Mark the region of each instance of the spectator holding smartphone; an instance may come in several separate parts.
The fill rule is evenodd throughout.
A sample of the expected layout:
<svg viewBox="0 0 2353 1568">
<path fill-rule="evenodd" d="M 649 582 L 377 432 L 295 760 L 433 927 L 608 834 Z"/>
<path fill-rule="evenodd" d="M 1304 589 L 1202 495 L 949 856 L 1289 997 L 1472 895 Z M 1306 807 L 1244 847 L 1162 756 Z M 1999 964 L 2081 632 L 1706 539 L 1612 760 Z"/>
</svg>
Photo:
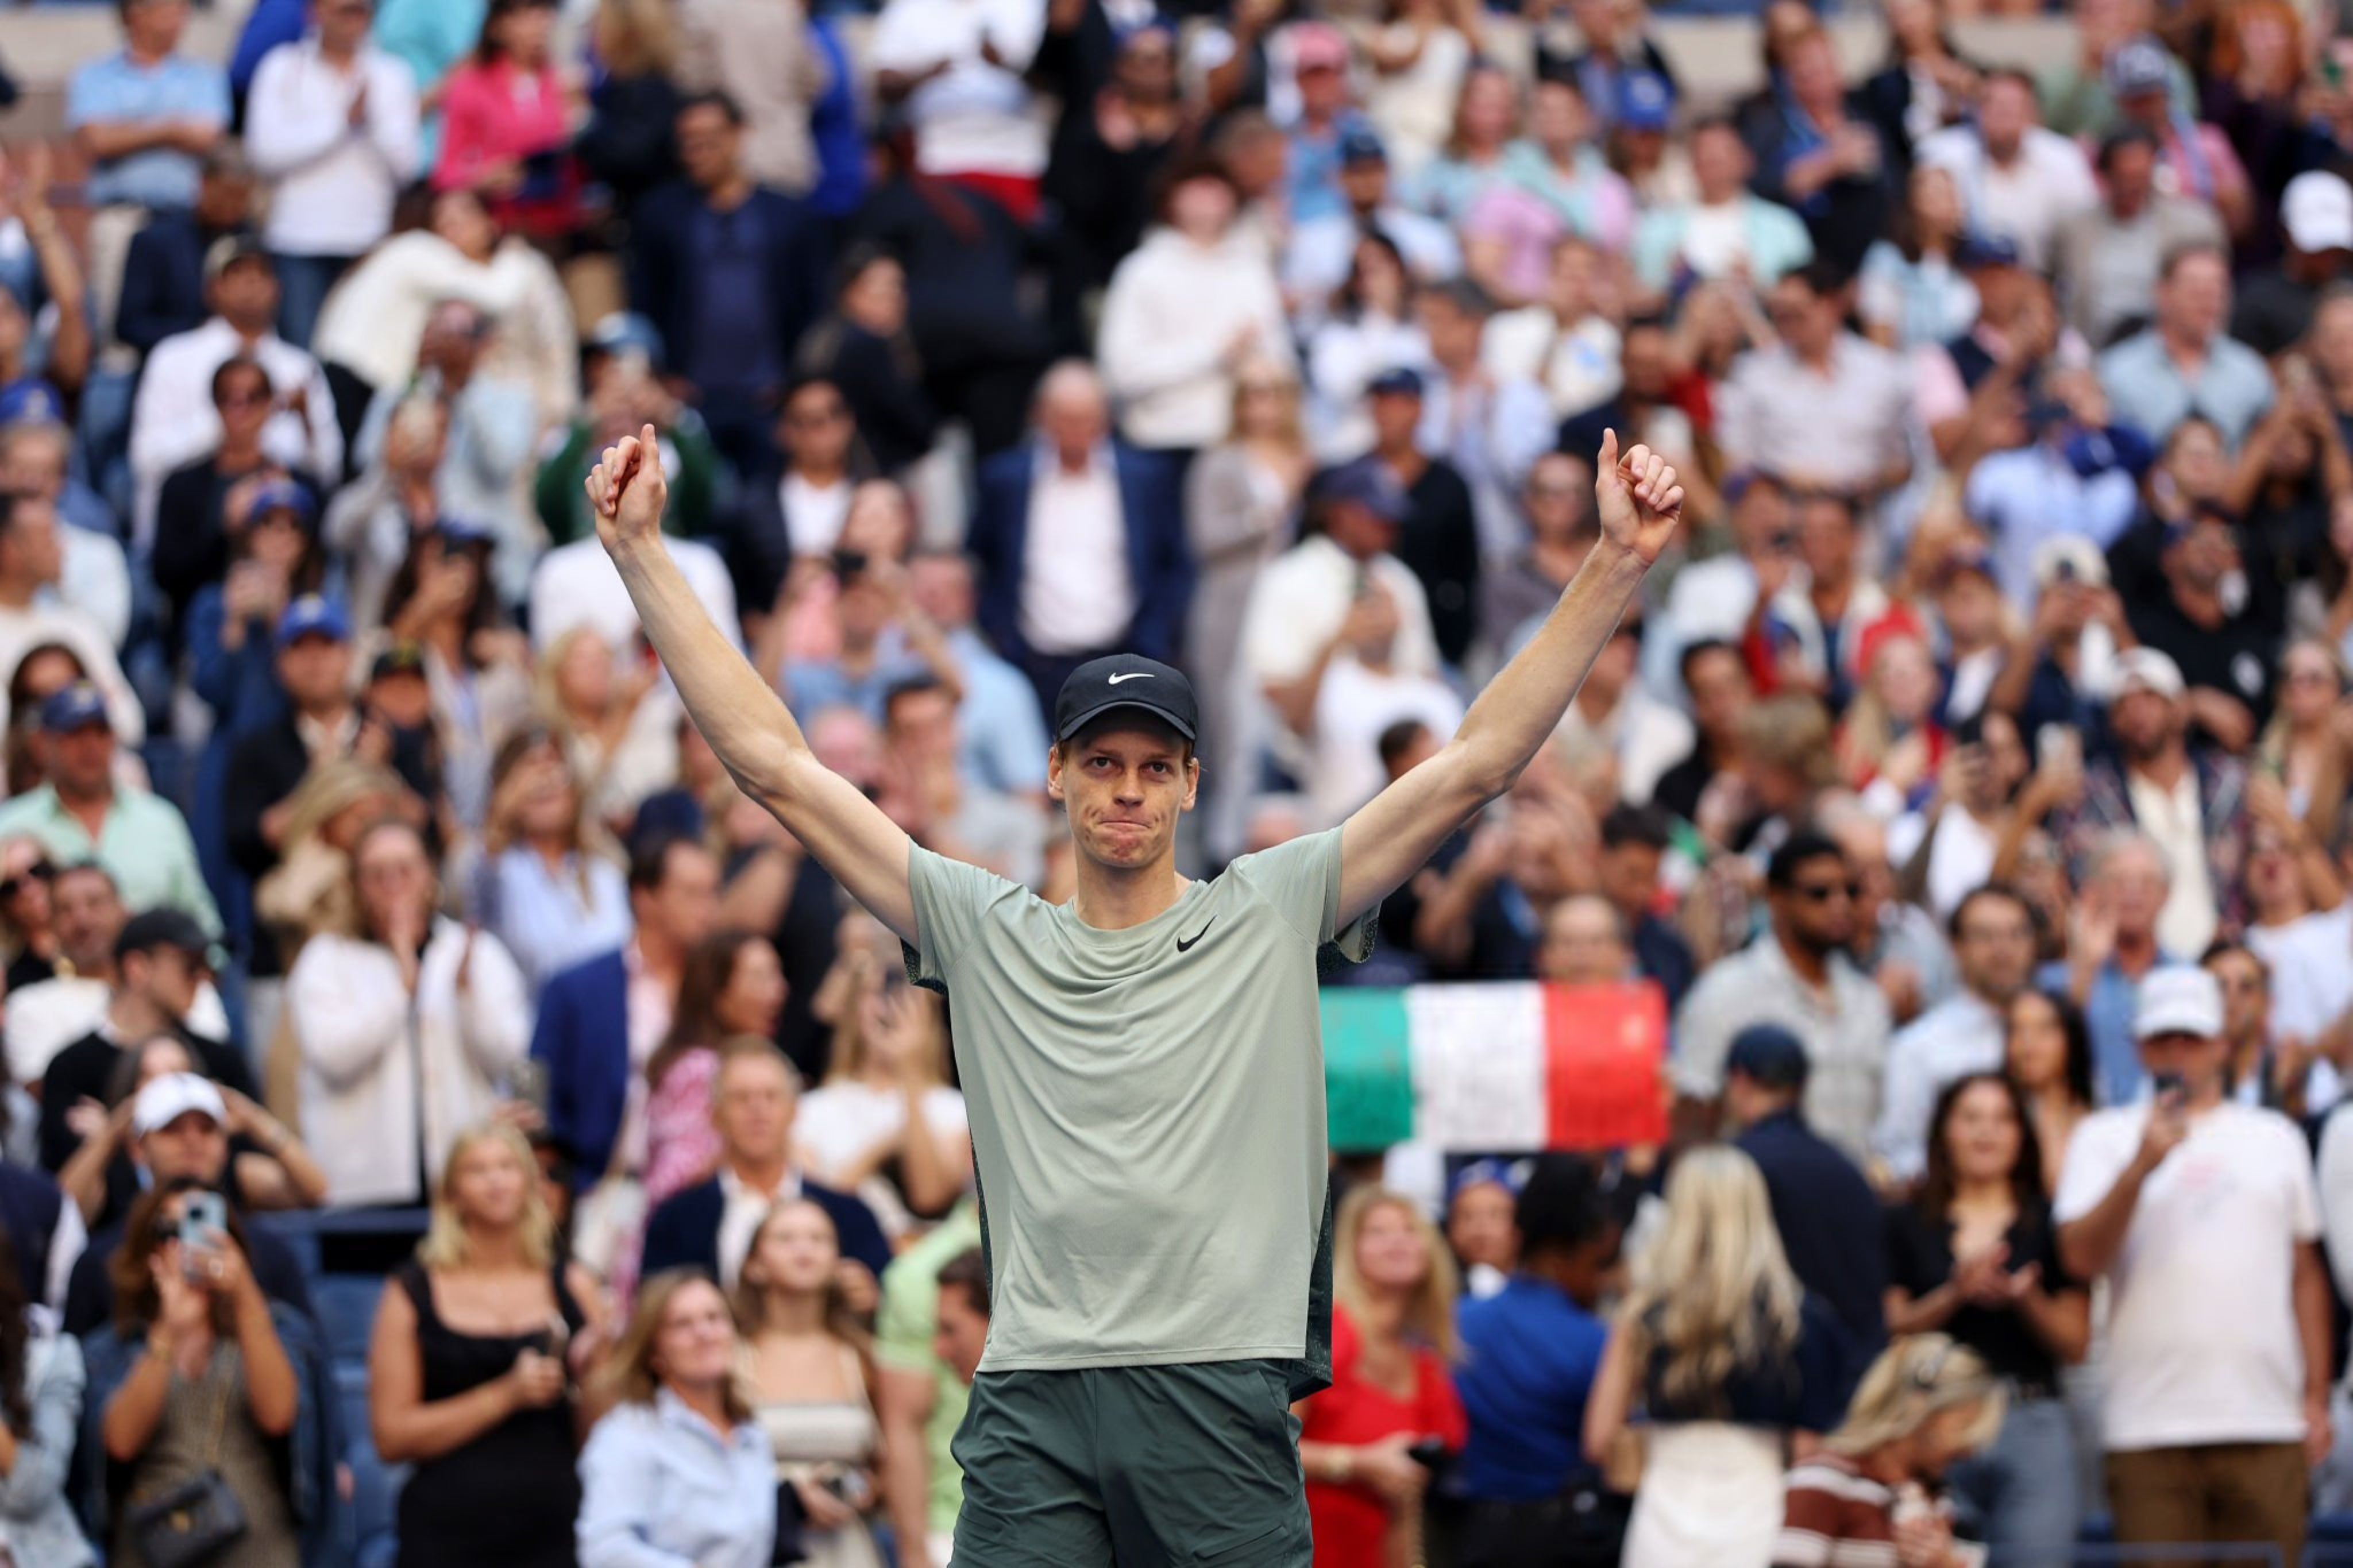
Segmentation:
<svg viewBox="0 0 2353 1568">
<path fill-rule="evenodd" d="M 2222 992 L 2206 971 L 2166 965 L 2141 982 L 2134 1028 L 2153 1094 L 2086 1118 L 2072 1138 L 2054 1206 L 2061 1264 L 2076 1279 L 2107 1278 L 2110 1289 L 2103 1420 L 2108 1485 L 2119 1542 L 2272 1542 L 2288 1562 L 2300 1560 L 2308 1518 L 2309 1468 L 2329 1452 L 2330 1296 L 2318 1247 L 2320 1215 L 2311 1161 L 2298 1128 L 2279 1114 L 2230 1100 Z"/>
<path fill-rule="evenodd" d="M 84 1436 L 85 1448 L 103 1455 L 90 1516 L 111 1521 L 110 1561 L 125 1568 L 147 1568 L 153 1547 L 169 1539 L 171 1521 L 140 1506 L 151 1499 L 228 1494 L 244 1525 L 226 1548 L 241 1568 L 295 1568 L 303 1559 L 304 1532 L 327 1520 L 327 1494 L 316 1484 L 322 1472 L 318 1344 L 306 1322 L 266 1297 L 248 1265 L 244 1228 L 217 1192 L 189 1182 L 155 1187 L 135 1205 L 112 1269 L 115 1300 L 111 1325 L 87 1342 L 91 1374 Z M 281 1444 L 295 1449 L 292 1466 L 281 1465 Z"/>
<path fill-rule="evenodd" d="M 399 1502 L 400 1563 L 445 1568 L 572 1568 L 580 1492 L 573 1464 L 572 1371 L 586 1367 L 605 1334 L 602 1298 L 584 1268 L 562 1261 L 534 1158 L 520 1132 L 503 1123 L 486 1123 L 459 1136 L 440 1173 L 427 1237 L 395 1274 L 378 1309 L 369 1357 L 370 1424 L 376 1452 L 386 1463 L 416 1465 Z"/>
</svg>

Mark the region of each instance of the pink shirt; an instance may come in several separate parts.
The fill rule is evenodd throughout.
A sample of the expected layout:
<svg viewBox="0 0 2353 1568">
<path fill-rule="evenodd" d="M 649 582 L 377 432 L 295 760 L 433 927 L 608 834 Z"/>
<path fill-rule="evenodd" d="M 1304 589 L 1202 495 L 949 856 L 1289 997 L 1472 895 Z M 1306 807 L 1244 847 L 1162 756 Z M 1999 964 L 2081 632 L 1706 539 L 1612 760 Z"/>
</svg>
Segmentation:
<svg viewBox="0 0 2353 1568">
<path fill-rule="evenodd" d="M 444 190 L 472 186 L 489 166 L 546 153 L 565 153 L 571 140 L 570 110 L 560 78 L 551 66 L 530 73 L 501 60 L 486 65 L 472 61 L 459 68 L 448 79 L 445 100 L 445 124 L 439 159 L 431 177 L 434 188 Z M 554 182 L 529 176 L 522 195 L 491 199 L 491 210 L 504 221 L 529 228 L 536 219 L 553 220 L 559 213 L 568 216 L 577 199 L 577 174 L 567 154 L 560 159 Z"/>
</svg>

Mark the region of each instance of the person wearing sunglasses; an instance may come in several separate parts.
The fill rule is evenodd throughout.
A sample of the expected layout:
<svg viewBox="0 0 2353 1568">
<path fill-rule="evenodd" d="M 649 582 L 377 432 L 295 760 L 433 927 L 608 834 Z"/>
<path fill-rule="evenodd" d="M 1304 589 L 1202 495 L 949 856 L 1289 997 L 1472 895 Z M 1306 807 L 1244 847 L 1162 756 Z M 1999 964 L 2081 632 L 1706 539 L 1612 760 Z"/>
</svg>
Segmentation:
<svg viewBox="0 0 2353 1568">
<path fill-rule="evenodd" d="M 1700 977 L 1676 1015 L 1674 1070 L 1681 1114 L 1691 1127 L 1712 1126 L 1717 1113 L 1727 1051 L 1737 1032 L 1754 1023 L 1781 1024 L 1803 1043 L 1811 1067 L 1803 1102 L 1808 1120 L 1819 1132 L 1861 1161 L 1878 1110 L 1891 1020 L 1884 993 L 1850 956 L 1858 928 L 1858 874 L 1836 842 L 1810 829 L 1791 835 L 1769 858 L 1766 879 L 1770 928 L 1743 951 L 1721 960 Z"/>
<path fill-rule="evenodd" d="M 52 924 L 51 888 L 57 869 L 38 842 L 26 836 L 0 844 L 0 932 L 8 952 L 5 984 L 9 994 L 56 975 L 59 943 Z"/>
</svg>

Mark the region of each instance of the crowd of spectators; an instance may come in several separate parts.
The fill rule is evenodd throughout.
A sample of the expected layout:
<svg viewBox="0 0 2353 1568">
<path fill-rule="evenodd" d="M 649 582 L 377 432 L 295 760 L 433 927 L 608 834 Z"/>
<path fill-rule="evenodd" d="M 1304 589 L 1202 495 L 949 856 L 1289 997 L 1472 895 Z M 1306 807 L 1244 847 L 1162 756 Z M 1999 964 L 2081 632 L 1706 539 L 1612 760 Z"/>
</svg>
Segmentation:
<svg viewBox="0 0 2353 1568">
<path fill-rule="evenodd" d="M 959 1505 L 953 1436 L 987 1336 L 990 1279 L 947 1008 L 807 851 L 742 795 L 689 722 L 597 539 L 581 483 L 607 442 L 654 428 L 683 579 L 839 772 L 920 843 L 1065 900 L 1073 885 L 1040 717 L 1069 671 L 1112 649 L 1178 662 L 1200 692 L 1203 792 L 1180 847 L 1193 875 L 1335 823 L 1430 754 L 1585 562 L 1604 431 L 1676 465 L 1684 525 L 1534 765 L 1383 909 L 1376 955 L 1331 984 L 1551 982 L 1653 992 L 1668 1016 L 1663 1142 L 1597 1151 L 1345 1149 L 1335 1163 L 1334 1386 L 1296 1411 L 1319 1566 L 1629 1564 L 2053 1564 L 2102 1529 L 2127 1543 L 2303 1543 L 2353 1505 L 2340 1301 L 2353 1287 L 2353 34 L 2333 0 L 1886 0 L 1867 59 L 1801 0 L 1765 3 L 1747 87 L 1711 98 L 1641 1 L 882 0 L 871 16 L 768 0 L 258 0 L 227 60 L 190 48 L 188 0 L 120 0 L 121 47 L 71 73 L 59 139 L 0 131 L 0 1564 L 333 1563 L 735 1568 L 943 1564 Z M 2048 58 L 1977 58 L 1954 21 L 2043 10 Z M 322 1268 L 382 1283 L 363 1344 L 313 1299 Z M 406 1476 L 372 1536 L 351 1460 Z M 285 1215 L 358 1219 L 322 1264 Z"/>
</svg>

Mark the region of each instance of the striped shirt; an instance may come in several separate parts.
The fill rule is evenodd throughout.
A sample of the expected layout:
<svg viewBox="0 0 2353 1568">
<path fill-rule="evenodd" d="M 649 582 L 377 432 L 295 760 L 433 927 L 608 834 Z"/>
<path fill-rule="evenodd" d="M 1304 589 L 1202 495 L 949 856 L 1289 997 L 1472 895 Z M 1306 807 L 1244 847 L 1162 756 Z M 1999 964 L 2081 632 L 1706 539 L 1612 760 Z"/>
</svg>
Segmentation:
<svg viewBox="0 0 2353 1568">
<path fill-rule="evenodd" d="M 1792 1468 L 1786 1480 L 1785 1521 L 1777 1538 L 1772 1561 L 1776 1568 L 1894 1568 L 1898 1561 L 1894 1531 L 1895 1489 L 1863 1474 L 1851 1458 L 1823 1452 Z"/>
</svg>

